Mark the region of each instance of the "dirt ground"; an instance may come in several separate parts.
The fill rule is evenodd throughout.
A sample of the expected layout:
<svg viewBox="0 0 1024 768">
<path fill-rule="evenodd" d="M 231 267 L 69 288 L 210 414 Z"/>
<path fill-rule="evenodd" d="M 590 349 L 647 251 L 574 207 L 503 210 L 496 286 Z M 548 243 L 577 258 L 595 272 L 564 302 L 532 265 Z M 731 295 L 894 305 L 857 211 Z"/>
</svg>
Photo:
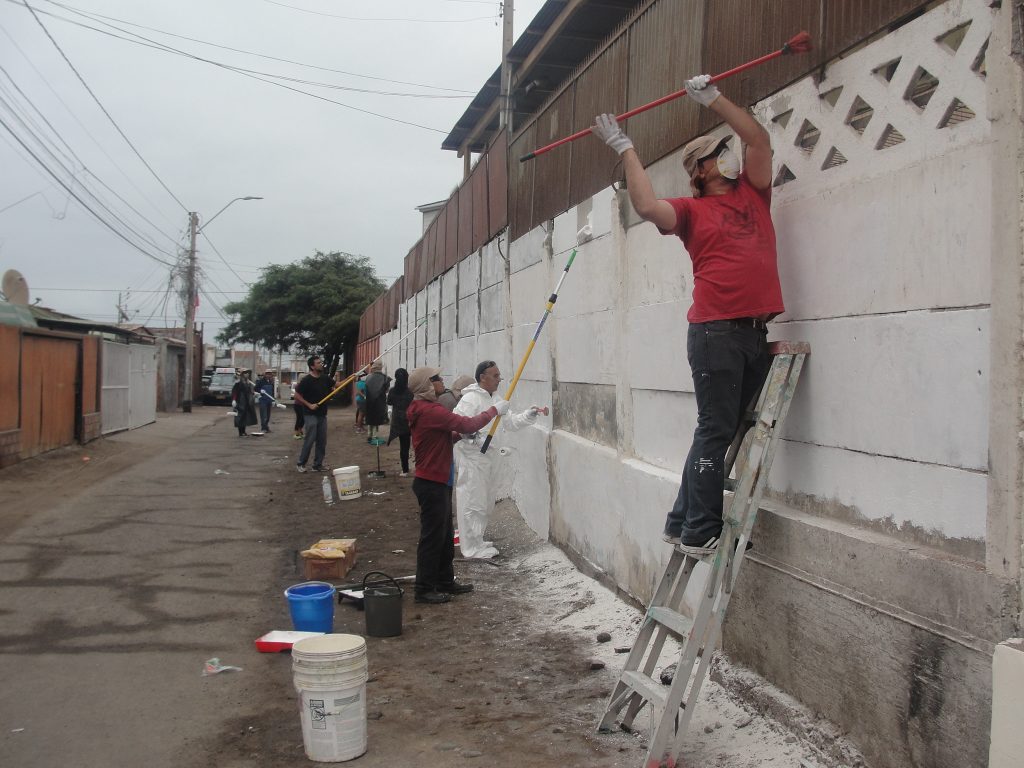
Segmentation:
<svg viewBox="0 0 1024 768">
<path fill-rule="evenodd" d="M 374 569 L 401 576 L 414 574 L 419 513 L 408 478 L 398 478 L 397 444 L 379 451 L 386 478 L 369 480 L 365 471 L 376 467 L 376 450 L 353 431 L 351 411 L 332 411 L 327 465 L 360 465 L 364 496 L 328 506 L 323 501 L 320 473 L 297 474 L 290 411 L 276 411 L 270 435 L 237 439 L 222 408 L 205 408 L 84 447 L 67 449 L 0 471 L 0 675 L 8 692 L 0 703 L 0 764 L 14 766 L 306 766 L 288 654 L 258 654 L 252 640 L 270 629 L 291 629 L 283 589 L 302 580 L 298 553 L 319 538 L 357 538 L 359 557 L 351 581 Z M 460 579 L 474 582 L 477 591 L 440 606 L 416 605 L 406 591 L 402 636 L 367 639 L 369 747 L 357 766 L 472 766 L 639 768 L 647 746 L 642 734 L 596 735 L 595 727 L 620 667 L 643 613 L 578 572 L 561 552 L 536 537 L 506 501 L 488 533 L 503 554 L 493 562 L 456 561 Z M 825 759 L 812 738 L 741 707 L 724 689 L 708 681 L 684 749 L 685 767 L 840 766 Z M 349 604 L 336 605 L 335 632 L 364 634 L 364 614 Z M 243 670 L 200 678 L 202 662 L 213 655 Z M 610 632 L 611 642 L 598 643 L 597 632 Z"/>
</svg>

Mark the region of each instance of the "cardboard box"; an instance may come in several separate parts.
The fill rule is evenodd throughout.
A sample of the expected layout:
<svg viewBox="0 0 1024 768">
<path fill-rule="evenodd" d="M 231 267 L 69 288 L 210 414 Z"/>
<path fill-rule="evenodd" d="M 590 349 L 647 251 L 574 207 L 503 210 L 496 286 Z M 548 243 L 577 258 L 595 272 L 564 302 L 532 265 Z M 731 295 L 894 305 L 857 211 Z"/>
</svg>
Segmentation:
<svg viewBox="0 0 1024 768">
<path fill-rule="evenodd" d="M 305 580 L 310 581 L 341 582 L 353 568 L 357 561 L 356 539 L 342 540 L 345 544 L 340 548 L 343 553 L 342 557 L 321 558 L 308 554 L 315 546 L 302 554 Z"/>
</svg>

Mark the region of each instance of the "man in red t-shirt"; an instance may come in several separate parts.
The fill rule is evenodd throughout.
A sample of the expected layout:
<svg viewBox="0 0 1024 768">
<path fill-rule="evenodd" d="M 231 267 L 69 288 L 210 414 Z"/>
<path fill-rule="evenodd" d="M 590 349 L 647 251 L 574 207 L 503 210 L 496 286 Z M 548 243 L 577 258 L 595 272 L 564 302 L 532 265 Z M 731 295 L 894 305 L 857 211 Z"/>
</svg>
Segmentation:
<svg viewBox="0 0 1024 768">
<path fill-rule="evenodd" d="M 723 529 L 724 460 L 745 408 L 761 387 L 771 363 L 767 345 L 767 321 L 784 311 L 777 267 L 775 234 L 770 214 L 772 172 L 770 136 L 749 113 L 721 95 L 705 74 L 686 81 L 687 94 L 723 119 L 745 145 L 745 167 L 741 174 L 739 159 L 727 145 L 733 136 L 716 139 L 706 136 L 693 140 L 683 148 L 683 165 L 689 177 L 692 197 L 658 199 L 639 157 L 613 115 L 598 115 L 593 132 L 621 155 L 631 203 L 640 217 L 655 224 L 663 234 L 680 237 L 693 262 L 693 303 L 688 312 L 687 355 L 693 377 L 698 410 L 697 425 L 676 501 L 667 517 L 663 538 L 695 556 L 715 552 Z"/>
<path fill-rule="evenodd" d="M 500 398 L 478 415 L 469 417 L 454 414 L 437 401 L 437 396 L 445 390 L 439 368 L 418 367 L 409 375 L 408 386 L 414 397 L 406 412 L 416 458 L 415 476 L 412 488 L 421 508 L 421 528 L 417 551 L 415 602 L 431 604 L 447 603 L 453 594 L 464 594 L 473 590 L 472 584 L 456 582 L 454 572 L 454 527 L 452 522 L 451 485 L 454 433 L 472 433 L 484 428 L 495 416 L 507 414 L 509 402 Z"/>
</svg>

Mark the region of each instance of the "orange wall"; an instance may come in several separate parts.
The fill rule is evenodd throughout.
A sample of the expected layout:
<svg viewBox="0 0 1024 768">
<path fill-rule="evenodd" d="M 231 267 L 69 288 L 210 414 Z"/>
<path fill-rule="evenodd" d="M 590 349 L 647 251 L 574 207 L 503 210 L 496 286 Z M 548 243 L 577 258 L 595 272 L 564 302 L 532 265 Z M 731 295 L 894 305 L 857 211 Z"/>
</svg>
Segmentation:
<svg viewBox="0 0 1024 768">
<path fill-rule="evenodd" d="M 0 365 L 0 431 L 19 428 L 20 399 L 19 395 L 20 359 L 20 333 L 18 327 L 12 326 L 0 325 L 0 361 L 4 361 Z"/>
</svg>

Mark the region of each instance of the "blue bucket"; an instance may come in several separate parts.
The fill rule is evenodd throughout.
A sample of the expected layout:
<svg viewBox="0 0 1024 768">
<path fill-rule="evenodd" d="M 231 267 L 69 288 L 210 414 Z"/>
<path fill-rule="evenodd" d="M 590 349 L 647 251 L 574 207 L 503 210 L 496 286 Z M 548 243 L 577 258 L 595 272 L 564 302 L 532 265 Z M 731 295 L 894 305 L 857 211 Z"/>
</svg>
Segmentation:
<svg viewBox="0 0 1024 768">
<path fill-rule="evenodd" d="M 333 628 L 335 589 L 331 584 L 323 582 L 306 582 L 286 588 L 285 595 L 288 600 L 293 626 L 296 631 L 302 631 L 332 633 Z"/>
</svg>

